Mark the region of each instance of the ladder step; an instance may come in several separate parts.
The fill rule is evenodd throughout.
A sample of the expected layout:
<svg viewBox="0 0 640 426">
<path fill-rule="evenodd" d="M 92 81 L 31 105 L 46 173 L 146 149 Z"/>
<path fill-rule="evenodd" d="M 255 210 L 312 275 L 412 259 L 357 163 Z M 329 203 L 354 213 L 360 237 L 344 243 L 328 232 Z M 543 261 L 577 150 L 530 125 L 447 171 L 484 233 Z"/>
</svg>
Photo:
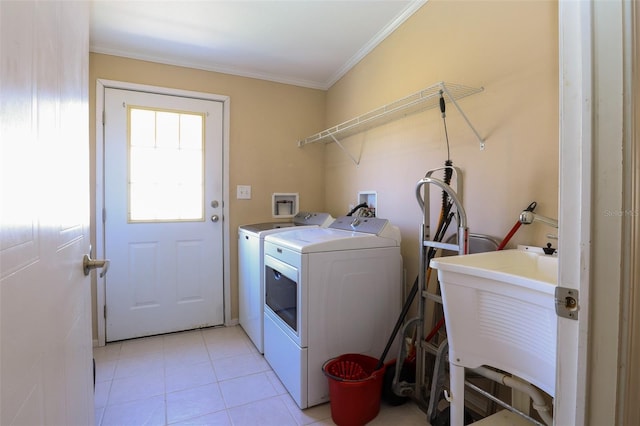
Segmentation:
<svg viewBox="0 0 640 426">
<path fill-rule="evenodd" d="M 423 341 L 420 346 L 421 346 L 421 348 L 433 355 L 437 355 L 438 351 L 438 346 L 429 342 Z"/>
<path fill-rule="evenodd" d="M 423 291 L 422 294 L 422 296 L 423 298 L 431 300 L 440 304 L 442 304 L 442 298 L 441 296 L 427 291 Z"/>
<path fill-rule="evenodd" d="M 431 247 L 449 250 L 452 251 L 459 252 L 460 248 L 459 245 L 455 244 L 445 243 L 434 241 L 426 240 L 422 242 L 425 247 Z"/>
</svg>

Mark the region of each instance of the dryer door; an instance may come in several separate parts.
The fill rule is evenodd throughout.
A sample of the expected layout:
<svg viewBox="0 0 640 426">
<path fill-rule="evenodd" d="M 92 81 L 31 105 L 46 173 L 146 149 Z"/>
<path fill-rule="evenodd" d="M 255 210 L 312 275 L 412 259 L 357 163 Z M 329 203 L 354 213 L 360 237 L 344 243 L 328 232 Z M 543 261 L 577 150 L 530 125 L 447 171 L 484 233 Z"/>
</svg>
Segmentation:
<svg viewBox="0 0 640 426">
<path fill-rule="evenodd" d="M 264 278 L 265 286 L 265 309 L 273 313 L 274 318 L 281 329 L 291 337 L 298 345 L 302 346 L 302 324 L 301 317 L 303 308 L 302 303 L 303 297 L 297 269 L 268 255 L 265 255 L 265 274 Z"/>
</svg>

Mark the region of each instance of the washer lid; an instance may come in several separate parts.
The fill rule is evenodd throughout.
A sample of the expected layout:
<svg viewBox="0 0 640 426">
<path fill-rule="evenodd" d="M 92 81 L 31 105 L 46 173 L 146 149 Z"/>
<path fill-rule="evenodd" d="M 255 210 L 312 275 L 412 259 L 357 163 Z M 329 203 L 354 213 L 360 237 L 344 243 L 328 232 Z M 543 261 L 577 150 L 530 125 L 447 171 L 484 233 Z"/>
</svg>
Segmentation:
<svg viewBox="0 0 640 426">
<path fill-rule="evenodd" d="M 390 247 L 399 247 L 400 242 L 395 239 L 382 237 L 372 234 L 363 233 L 329 228 L 306 228 L 287 230 L 265 237 L 265 241 L 301 253 L 310 253 L 373 248 Z"/>
<path fill-rule="evenodd" d="M 288 228 L 296 226 L 302 226 L 306 227 L 313 226 L 321 226 L 325 227 L 330 225 L 335 220 L 329 213 L 305 212 L 300 212 L 295 215 L 292 221 L 284 222 L 269 222 L 243 225 L 239 226 L 239 231 L 243 231 L 255 234 L 260 236 L 264 236 L 271 233 L 280 232 L 284 228 Z"/>
<path fill-rule="evenodd" d="M 266 223 L 262 223 L 242 225 L 238 229 L 254 233 L 259 233 L 263 231 L 278 229 L 292 227 L 296 225 L 292 222 L 268 222 Z"/>
</svg>

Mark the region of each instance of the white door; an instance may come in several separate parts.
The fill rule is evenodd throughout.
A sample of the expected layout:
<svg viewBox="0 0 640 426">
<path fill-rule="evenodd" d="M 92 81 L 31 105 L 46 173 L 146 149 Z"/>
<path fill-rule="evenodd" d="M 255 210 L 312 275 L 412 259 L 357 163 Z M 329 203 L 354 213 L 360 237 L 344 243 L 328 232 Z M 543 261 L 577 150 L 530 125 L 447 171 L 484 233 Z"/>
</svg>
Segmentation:
<svg viewBox="0 0 640 426">
<path fill-rule="evenodd" d="M 106 340 L 111 341 L 224 324 L 223 281 L 222 168 L 222 102 L 108 88 L 105 92 L 104 178 L 105 196 L 105 256 L 112 261 L 106 280 Z"/>
<path fill-rule="evenodd" d="M 82 260 L 89 247 L 89 177 L 88 74 L 89 4 L 84 2 L 10 2 L 0 1 L 0 206 L 0 425 L 90 425 L 94 423 L 92 368 L 91 305 L 90 279 L 83 274 Z"/>
</svg>

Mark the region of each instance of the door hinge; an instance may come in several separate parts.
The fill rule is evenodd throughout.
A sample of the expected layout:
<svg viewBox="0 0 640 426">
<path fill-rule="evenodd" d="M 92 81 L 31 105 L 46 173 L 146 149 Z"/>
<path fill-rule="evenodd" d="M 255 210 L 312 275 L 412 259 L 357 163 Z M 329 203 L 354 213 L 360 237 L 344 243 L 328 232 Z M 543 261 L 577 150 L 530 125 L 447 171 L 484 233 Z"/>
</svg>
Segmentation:
<svg viewBox="0 0 640 426">
<path fill-rule="evenodd" d="M 555 292 L 555 304 L 556 314 L 561 317 L 576 320 L 578 319 L 579 301 L 579 293 L 577 289 L 561 287 L 556 287 Z"/>
<path fill-rule="evenodd" d="M 103 316 L 105 320 L 107 317 L 107 308 L 106 303 L 103 308 Z"/>
<path fill-rule="evenodd" d="M 103 208 L 102 211 L 102 220 L 103 224 L 106 223 L 106 208 Z"/>
<path fill-rule="evenodd" d="M 105 115 L 105 110 L 103 110 L 102 113 L 102 123 L 104 127 L 105 124 L 105 120 L 106 122 L 105 118 L 106 114 Z"/>
</svg>

